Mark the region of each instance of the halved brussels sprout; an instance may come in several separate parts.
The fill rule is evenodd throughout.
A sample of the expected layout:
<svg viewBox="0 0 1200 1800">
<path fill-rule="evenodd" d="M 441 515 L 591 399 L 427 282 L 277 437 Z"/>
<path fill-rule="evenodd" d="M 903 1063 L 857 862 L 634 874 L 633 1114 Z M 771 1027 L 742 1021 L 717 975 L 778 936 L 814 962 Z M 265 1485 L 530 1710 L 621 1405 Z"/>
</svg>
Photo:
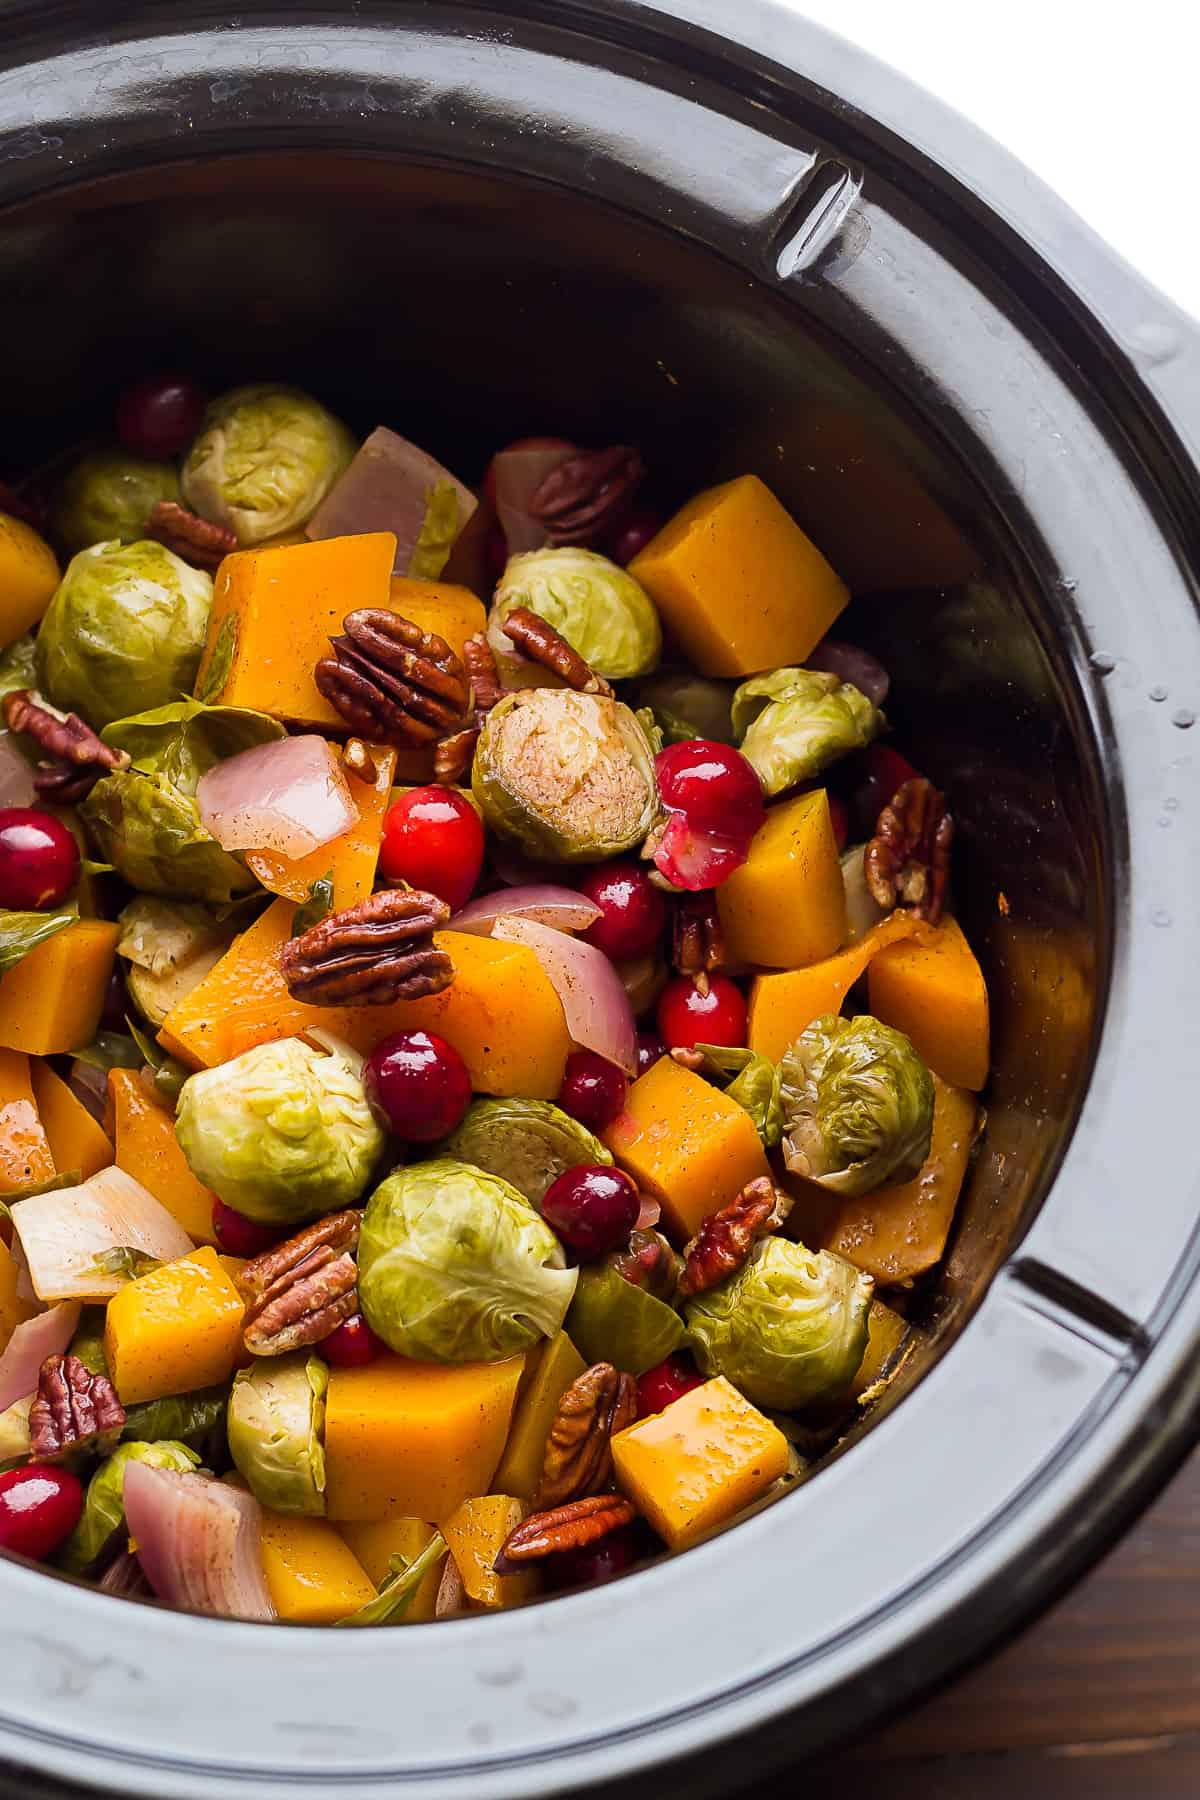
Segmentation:
<svg viewBox="0 0 1200 1800">
<path fill-rule="evenodd" d="M 613 681 L 646 674 L 657 664 L 661 650 L 661 627 L 653 602 L 631 574 L 599 553 L 579 547 L 544 548 L 511 557 L 498 586 L 488 624 L 488 637 L 495 651 L 512 654 L 513 644 L 504 632 L 504 619 L 516 608 L 525 608 L 547 621 L 597 673 Z"/>
<path fill-rule="evenodd" d="M 487 824 L 535 857 L 564 862 L 599 861 L 640 845 L 653 823 L 658 808 L 653 758 L 645 733 L 631 710 L 615 699 L 563 689 L 537 689 L 507 696 L 489 712 L 478 740 L 471 785 Z"/>
<path fill-rule="evenodd" d="M 767 1057 L 749 1048 L 729 1047 L 697 1043 L 694 1048 L 706 1058 L 700 1073 L 720 1087 L 749 1113 L 766 1149 L 774 1148 L 780 1141 L 783 1131 L 783 1114 L 780 1071 Z"/>
<path fill-rule="evenodd" d="M 687 671 L 663 671 L 638 686 L 637 695 L 640 704 L 652 709 L 667 742 L 674 743 L 699 738 L 733 744 L 734 734 L 731 713 L 734 683 L 711 680 Z"/>
<path fill-rule="evenodd" d="M 325 1397 L 329 1380 L 328 1366 L 316 1354 L 304 1351 L 275 1358 L 260 1358 L 236 1375 L 228 1406 L 228 1443 L 232 1459 L 256 1498 L 274 1513 L 323 1517 L 326 1509 L 324 1435 Z"/>
<path fill-rule="evenodd" d="M 577 1271 L 567 1268 L 561 1243 L 521 1193 L 508 1182 L 474 1165 L 444 1157 L 393 1171 L 367 1202 L 358 1249 L 359 1301 L 368 1325 L 391 1349 L 414 1359 L 447 1363 L 502 1360 L 559 1330 L 575 1290 Z"/>
<path fill-rule="evenodd" d="M 121 933 L 116 952 L 127 962 L 126 977 L 131 999 L 152 1026 L 161 1026 L 170 1010 L 206 975 L 228 948 L 239 927 L 233 921 L 219 921 L 201 905 L 139 895 L 118 915 Z"/>
<path fill-rule="evenodd" d="M 184 464 L 181 483 L 185 501 L 193 511 L 234 531 L 240 547 L 251 546 L 304 525 L 355 454 L 356 442 L 344 425 L 315 400 L 295 388 L 265 383 L 238 387 L 212 402 Z"/>
<path fill-rule="evenodd" d="M 724 1375 L 756 1405 L 787 1411 L 838 1397 L 853 1380 L 866 1346 L 873 1278 L 826 1250 L 814 1254 L 802 1245 L 774 1235 L 758 1245 L 743 1268 L 725 1282 L 687 1301 L 688 1342 L 702 1371 L 709 1376 Z"/>
<path fill-rule="evenodd" d="M 199 1466 L 200 1456 L 181 1442 L 168 1441 L 133 1441 L 122 1443 L 97 1469 L 88 1485 L 81 1517 L 59 1552 L 58 1561 L 63 1568 L 73 1573 L 79 1573 L 98 1555 L 114 1532 L 123 1525 L 125 1517 L 123 1494 L 125 1471 L 131 1462 L 144 1462 L 153 1467 L 187 1473 Z"/>
<path fill-rule="evenodd" d="M 111 449 L 87 453 L 67 474 L 56 497 L 50 520 L 51 535 L 66 555 L 107 540 L 131 543 L 144 538 L 151 514 L 158 502 L 180 500 L 179 476 L 172 463 L 153 461 Z"/>
<path fill-rule="evenodd" d="M 97 730 L 128 715 L 163 705 L 193 687 L 205 641 L 213 589 L 210 575 L 189 565 L 161 544 L 147 540 L 124 544 L 110 539 L 80 550 L 71 560 L 45 614 L 36 641 L 37 684 L 55 708 L 78 711 Z"/>
<path fill-rule="evenodd" d="M 783 1155 L 788 1168 L 840 1194 L 861 1195 L 885 1184 L 913 1179 L 929 1155 L 934 1101 L 933 1078 L 907 1036 L 867 1014 L 849 1020 L 830 1013 L 816 1018 L 790 1047 L 779 1064 L 784 1115 Z"/>
<path fill-rule="evenodd" d="M 325 1032 L 311 1033 L 326 1049 L 294 1037 L 260 1045 L 221 1065 L 196 1073 L 184 1083 L 177 1106 L 176 1135 L 192 1173 L 229 1205 L 264 1225 L 298 1223 L 354 1204 L 363 1193 L 386 1140 L 368 1105 L 363 1080 L 364 1058 Z"/>
<path fill-rule="evenodd" d="M 503 1178 L 538 1209 L 549 1186 L 567 1169 L 581 1164 L 612 1164 L 612 1154 L 588 1129 L 553 1103 L 519 1097 L 474 1099 L 458 1128 L 439 1146 L 439 1153 Z"/>
<path fill-rule="evenodd" d="M 832 674 L 800 668 L 782 668 L 744 681 L 733 694 L 732 721 L 741 751 L 758 774 L 769 797 L 803 781 L 811 778 L 839 758 L 870 743 L 886 723 L 884 716 L 857 688 Z"/>
<path fill-rule="evenodd" d="M 678 1349 L 685 1336 L 684 1323 L 673 1307 L 622 1275 L 611 1256 L 605 1263 L 580 1269 L 577 1291 L 566 1320 L 567 1333 L 587 1364 L 608 1360 L 621 1370 L 638 1376 Z"/>
</svg>

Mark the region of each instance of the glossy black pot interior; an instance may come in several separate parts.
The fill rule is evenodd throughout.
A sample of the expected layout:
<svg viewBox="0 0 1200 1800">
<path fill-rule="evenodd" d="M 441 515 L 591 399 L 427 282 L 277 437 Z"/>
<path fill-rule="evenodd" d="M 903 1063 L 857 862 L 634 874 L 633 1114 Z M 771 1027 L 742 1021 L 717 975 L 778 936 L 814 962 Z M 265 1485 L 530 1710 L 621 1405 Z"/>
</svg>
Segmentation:
<svg viewBox="0 0 1200 1800">
<path fill-rule="evenodd" d="M 891 668 L 897 736 L 947 791 L 958 819 L 960 904 L 987 964 L 995 1036 L 987 1131 L 941 1276 L 920 1297 L 932 1348 L 870 1420 L 862 1444 L 769 1515 L 692 1558 L 697 1585 L 635 1575 L 602 1600 L 557 1602 L 524 1628 L 576 1657 L 581 1632 L 609 1645 L 607 1712 L 572 1689 L 524 1735 L 464 1705 L 466 1761 L 422 1742 L 296 1754 L 245 1722 L 186 1752 L 193 1781 L 209 1766 L 257 1793 L 289 1781 L 405 1775 L 439 1792 L 539 1792 L 624 1774 L 799 1705 L 784 1743 L 824 1743 L 979 1649 L 1097 1549 L 1185 1443 L 1195 1396 L 1185 1358 L 1196 1320 L 1190 1174 L 1170 1162 L 1162 1128 L 1195 1068 L 1195 828 L 1182 797 L 1194 791 L 1196 478 L 1173 376 L 1197 364 L 1186 324 L 1057 221 L 1092 308 L 997 216 L 900 140 L 787 68 L 789 46 L 881 106 L 898 95 L 829 40 L 756 12 L 742 23 L 750 47 L 717 46 L 699 7 L 549 9 L 365 7 L 361 35 L 300 13 L 279 28 L 187 37 L 53 60 L 92 28 L 86 7 L 43 37 L 26 21 L 37 125 L 0 116 L 0 318 L 8 347 L 0 476 L 91 430 L 127 374 L 163 364 L 195 369 L 212 387 L 277 375 L 309 387 L 361 428 L 392 424 L 472 481 L 497 443 L 531 431 L 642 445 L 662 504 L 750 468 L 767 479 L 855 591 L 839 632 L 874 647 Z M 112 1783 L 184 1781 L 166 1749 L 142 1750 L 136 1705 L 78 1732 L 33 1695 L 4 1708 L 8 1753 Z M 675 1636 L 709 1632 L 711 1693 L 690 1673 L 656 1716 L 615 1673 L 649 1609 Z M 766 1557 L 794 1586 L 806 1618 L 762 1644 L 735 1629 L 751 1561 Z M 148 1615 L 72 1593 L 72 1630 L 121 1643 Z M 895 1550 L 843 1609 L 838 1588 L 857 1536 Z M 237 1629 L 188 1624 L 182 1654 L 211 1669 Z M 455 1639 L 466 1661 L 499 1649 L 512 1621 L 478 1620 Z M 991 178 L 987 149 L 955 126 L 946 140 Z M 261 1652 L 286 1668 L 310 1634 L 291 1633 Z M 696 1594 L 704 1586 L 724 1595 L 715 1631 Z M 337 1677 L 325 1703 L 335 1726 L 344 1702 Z"/>
</svg>

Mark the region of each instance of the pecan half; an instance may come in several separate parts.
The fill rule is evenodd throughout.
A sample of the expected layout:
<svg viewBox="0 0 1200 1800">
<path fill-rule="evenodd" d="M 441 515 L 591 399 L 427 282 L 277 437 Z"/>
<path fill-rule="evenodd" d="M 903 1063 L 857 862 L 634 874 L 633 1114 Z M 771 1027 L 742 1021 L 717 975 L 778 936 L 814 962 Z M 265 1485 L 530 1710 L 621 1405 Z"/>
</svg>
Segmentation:
<svg viewBox="0 0 1200 1800">
<path fill-rule="evenodd" d="M 545 475 L 529 501 L 529 513 L 543 526 L 552 545 L 592 545 L 609 535 L 630 510 L 634 494 L 645 474 L 645 465 L 639 452 L 631 446 L 617 445 L 602 449 L 578 451 Z"/>
<path fill-rule="evenodd" d="M 864 856 L 864 874 L 869 891 L 878 906 L 890 910 L 899 904 L 930 923 L 936 923 L 941 914 L 948 878 L 954 822 L 945 805 L 943 795 L 925 778 L 917 777 L 904 782 L 888 805 L 881 812 Z"/>
<path fill-rule="evenodd" d="M 766 1175 L 748 1182 L 732 1202 L 707 1217 L 696 1236 L 685 1246 L 683 1272 L 679 1284 L 680 1297 L 689 1297 L 708 1290 L 738 1271 L 745 1263 L 758 1239 L 777 1229 L 790 1209 L 791 1202 Z"/>
<path fill-rule="evenodd" d="M 317 689 L 355 733 L 375 741 L 402 746 L 428 745 L 464 724 L 470 697 L 463 663 L 441 636 L 426 632 L 410 620 L 382 608 L 362 608 L 345 615 L 342 635 L 330 639 L 333 655 L 317 662 L 313 675 Z"/>
<path fill-rule="evenodd" d="M 363 1215 L 360 1209 L 347 1209 L 322 1217 L 288 1239 L 244 1263 L 235 1275 L 235 1284 L 247 1303 L 257 1303 L 284 1276 L 292 1272 L 315 1251 L 325 1249 L 335 1252 L 353 1252 L 357 1245 Z"/>
<path fill-rule="evenodd" d="M 238 548 L 236 534 L 227 527 L 200 517 L 174 501 L 160 500 L 150 512 L 145 535 L 162 543 L 170 550 L 193 565 L 214 570 L 227 555 Z"/>
<path fill-rule="evenodd" d="M 682 896 L 674 911 L 672 925 L 672 965 L 682 974 L 691 976 L 698 990 L 705 995 L 709 990 L 709 976 L 721 968 L 725 960 L 725 948 L 715 898 L 711 891 Z"/>
<path fill-rule="evenodd" d="M 471 772 L 480 727 L 473 725 L 440 740 L 436 746 L 434 760 L 434 778 L 436 783 L 444 785 L 455 785 Z"/>
<path fill-rule="evenodd" d="M 481 632 L 466 640 L 463 647 L 463 658 L 471 694 L 473 709 L 476 715 L 485 714 L 502 697 L 504 690 L 491 646 Z"/>
<path fill-rule="evenodd" d="M 519 651 L 533 661 L 557 674 L 575 691 L 611 696 L 613 691 L 608 682 L 594 672 L 584 660 L 551 624 L 527 608 L 518 606 L 504 617 L 503 630 Z"/>
<path fill-rule="evenodd" d="M 48 756 L 38 763 L 34 776 L 34 790 L 41 796 L 67 806 L 83 799 L 103 773 L 126 768 L 131 760 L 127 752 L 110 749 L 77 713 L 60 714 L 29 689 L 17 689 L 5 696 L 3 703 L 4 722 L 10 731 L 31 737 Z"/>
<path fill-rule="evenodd" d="M 236 1285 L 247 1302 L 242 1335 L 247 1349 L 259 1356 L 274 1356 L 321 1341 L 357 1310 L 357 1268 L 352 1252 L 357 1243 L 362 1214 L 354 1209 L 325 1217 L 292 1238 L 246 1263 L 236 1276 Z"/>
<path fill-rule="evenodd" d="M 637 1411 L 636 1383 L 631 1375 L 619 1373 L 611 1363 L 601 1362 L 590 1367 L 563 1392 L 546 1444 L 541 1477 L 534 1503 L 537 1510 L 553 1509 L 582 1498 L 600 1493 L 611 1486 L 613 1471 L 611 1437 L 635 1422 Z"/>
<path fill-rule="evenodd" d="M 533 1513 L 510 1532 L 492 1566 L 498 1574 L 509 1573 L 515 1567 L 556 1554 L 561 1551 L 581 1548 L 632 1522 L 636 1515 L 633 1505 L 625 1497 L 615 1494 L 602 1494 L 584 1498 L 556 1508 Z"/>
<path fill-rule="evenodd" d="M 56 1354 L 46 1358 L 40 1367 L 37 1390 L 29 1412 L 31 1458 L 36 1461 L 56 1461 L 84 1447 L 108 1450 L 115 1445 L 127 1416 L 108 1377 L 92 1372 L 76 1355 Z"/>
<path fill-rule="evenodd" d="M 439 897 L 416 890 L 395 889 L 380 891 L 318 922 L 282 946 L 278 963 L 292 998 L 316 1005 L 389 1004 L 396 999 L 412 999 L 439 992 L 453 981 L 454 971 L 450 956 L 433 943 L 433 933 L 449 919 L 449 908 Z"/>
</svg>

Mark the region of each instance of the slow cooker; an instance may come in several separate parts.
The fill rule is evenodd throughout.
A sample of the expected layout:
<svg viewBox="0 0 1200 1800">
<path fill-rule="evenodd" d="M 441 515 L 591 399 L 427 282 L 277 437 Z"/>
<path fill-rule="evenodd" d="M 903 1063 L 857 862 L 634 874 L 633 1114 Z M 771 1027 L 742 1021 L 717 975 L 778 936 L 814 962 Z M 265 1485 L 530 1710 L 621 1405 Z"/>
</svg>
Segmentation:
<svg viewBox="0 0 1200 1800">
<path fill-rule="evenodd" d="M 152 1795 L 522 1797 L 624 1785 L 715 1794 L 854 1734 L 995 1643 L 1081 1570 L 1145 1502 L 1191 1443 L 1200 1404 L 1197 1158 L 1190 1137 L 1200 1059 L 1200 729 L 1200 335 L 1017 165 L 953 114 L 836 38 L 759 0 L 356 1 L 289 5 L 7 0 L 0 49 L 0 303 L 5 461 L 26 466 L 87 428 L 131 369 L 184 364 L 215 384 L 284 374 L 368 429 L 382 419 L 464 470 L 524 431 L 639 443 L 670 499 L 751 468 L 766 478 L 855 590 L 846 626 L 893 670 L 902 732 L 961 820 L 966 913 L 986 955 L 995 1019 L 988 1130 L 938 1286 L 922 1300 L 931 1349 L 809 1481 L 728 1534 L 607 1586 L 507 1614 L 384 1633 L 277 1631 L 173 1615 L 0 1563 L 0 1756 L 40 1775 Z"/>
</svg>

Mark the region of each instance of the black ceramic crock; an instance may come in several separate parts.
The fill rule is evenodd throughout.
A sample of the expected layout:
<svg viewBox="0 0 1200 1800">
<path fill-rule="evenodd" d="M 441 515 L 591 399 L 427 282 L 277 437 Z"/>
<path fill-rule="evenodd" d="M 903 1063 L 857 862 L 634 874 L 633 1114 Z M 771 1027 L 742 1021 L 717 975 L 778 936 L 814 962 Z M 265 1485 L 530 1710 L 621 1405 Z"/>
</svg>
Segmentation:
<svg viewBox="0 0 1200 1800">
<path fill-rule="evenodd" d="M 711 479 L 757 469 L 854 586 L 847 626 L 891 665 L 901 740 L 949 791 L 960 825 L 965 904 L 993 989 L 995 1062 L 986 1139 L 937 1289 L 923 1300 L 933 1351 L 851 1445 L 784 1502 L 694 1551 L 602 1588 L 507 1615 L 385 1633 L 270 1632 L 119 1603 L 9 1561 L 0 1567 L 0 1755 L 46 1776 L 153 1794 L 536 1796 L 601 1782 L 666 1791 L 665 1760 L 690 1759 L 673 1779 L 702 1795 L 853 1734 L 994 1643 L 1082 1569 L 1140 1507 L 1192 1441 L 1200 1397 L 1195 1101 L 1200 1060 L 1197 791 L 1200 335 L 1030 177 L 963 121 L 841 41 L 758 0 L 526 0 L 513 4 L 209 5 L 0 2 L 0 464 L 26 465 L 91 423 L 128 371 L 183 364 L 215 383 L 278 373 L 303 382 L 366 429 L 383 418 L 469 473 L 496 443 L 531 430 L 642 444 L 668 503 Z"/>
</svg>

